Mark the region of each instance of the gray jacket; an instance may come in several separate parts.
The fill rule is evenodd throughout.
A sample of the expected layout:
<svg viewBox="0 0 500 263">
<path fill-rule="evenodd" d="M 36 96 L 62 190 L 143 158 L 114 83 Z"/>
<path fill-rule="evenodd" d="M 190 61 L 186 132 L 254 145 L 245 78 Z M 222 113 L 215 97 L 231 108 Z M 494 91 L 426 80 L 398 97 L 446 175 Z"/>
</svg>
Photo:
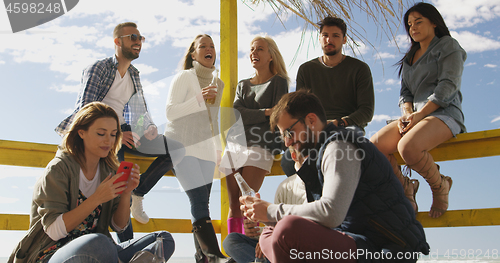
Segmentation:
<svg viewBox="0 0 500 263">
<path fill-rule="evenodd" d="M 462 132 L 466 132 L 464 121 L 464 117 L 461 106 L 462 100 L 462 95 L 460 91 L 461 85 L 461 79 L 465 61 L 467 56 L 466 53 L 456 40 L 447 35 L 440 38 L 434 37 L 425 53 L 411 66 L 407 60 L 415 54 L 408 54 L 407 58 L 403 61 L 402 76 L 402 85 L 400 95 L 399 104 L 407 102 L 413 102 L 414 110 L 419 111 L 429 100 L 435 103 L 441 107 L 429 115 L 431 116 L 442 115 L 449 116 L 456 120 L 460 127 Z"/>
</svg>

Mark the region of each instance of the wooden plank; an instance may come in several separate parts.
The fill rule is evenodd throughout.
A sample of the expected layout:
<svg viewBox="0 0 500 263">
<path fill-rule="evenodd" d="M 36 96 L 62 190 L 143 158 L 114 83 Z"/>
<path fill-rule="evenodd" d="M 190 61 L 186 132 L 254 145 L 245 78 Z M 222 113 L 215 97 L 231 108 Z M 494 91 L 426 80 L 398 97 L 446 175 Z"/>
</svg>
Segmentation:
<svg viewBox="0 0 500 263">
<path fill-rule="evenodd" d="M 0 140 L 0 164 L 3 165 L 26 166 L 27 167 L 45 167 L 49 161 L 53 158 L 57 149 L 56 145 L 36 143 L 22 142 L 14 141 Z"/>
<path fill-rule="evenodd" d="M 147 224 L 142 224 L 138 222 L 132 218 L 132 223 L 134 232 L 141 232 L 148 233 L 161 230 L 165 230 L 174 233 L 192 233 L 192 227 L 191 220 L 187 219 L 167 219 L 151 218 Z M 216 233 L 221 233 L 221 220 L 212 220 L 213 227 Z"/>
<path fill-rule="evenodd" d="M 500 155 L 500 129 L 482 131 L 460 134 L 430 151 L 433 157 L 436 162 L 452 160 L 487 157 Z M 4 140 L 0 140 L 0 165 L 8 165 L 32 167 L 45 167 L 49 161 L 53 158 L 57 149 L 57 145 Z M 155 158 L 140 157 L 125 153 L 125 160 L 139 164 L 143 173 Z M 276 155 L 271 171 L 270 175 L 282 175 L 283 173 L 280 164 L 281 155 Z M 394 153 L 397 159 L 399 164 L 404 164 L 404 162 L 398 153 Z M 165 176 L 174 176 L 170 170 Z"/>
<path fill-rule="evenodd" d="M 8 165 L 30 167 L 44 168 L 54 157 L 57 150 L 57 145 L 27 142 L 12 141 L 6 140 L 0 140 L 0 165 Z M 138 163 L 141 168 L 141 172 L 145 172 L 154 159 L 155 158 L 141 157 L 125 153 L 125 160 Z M 170 170 L 166 175 L 169 176 L 174 176 Z"/>
<path fill-rule="evenodd" d="M 29 226 L 29 215 L 23 214 L 0 214 L 0 230 L 28 230 Z"/>
<path fill-rule="evenodd" d="M 220 0 L 220 55 L 221 79 L 225 84 L 221 104 L 222 109 L 221 116 L 220 131 L 224 132 L 228 130 L 233 122 L 229 111 L 224 109 L 232 108 L 235 95 L 236 88 L 238 81 L 238 46 L 237 9 L 237 0 Z M 226 178 L 222 177 L 220 181 L 221 187 L 221 210 L 222 232 L 221 231 L 222 240 L 224 240 L 227 235 L 227 217 L 229 209 L 229 200 L 226 185 Z M 223 150 L 226 145 L 222 145 Z M 221 245 L 222 253 L 224 250 Z"/>
<path fill-rule="evenodd" d="M 500 226 L 500 208 L 488 208 L 484 209 L 454 210 L 447 211 L 444 215 L 436 219 L 428 217 L 428 212 L 418 212 L 417 219 L 425 228 L 448 227 L 492 226 Z M 191 233 L 191 221 L 188 219 L 165 219 L 153 218 L 146 224 L 141 224 L 132 218 L 133 227 L 135 232 L 143 232 L 147 233 L 161 230 L 165 230 L 174 233 Z M 27 230 L 29 225 L 29 215 L 13 214 L 0 214 L 0 230 Z M 214 227 L 215 233 L 221 233 L 221 220 L 212 220 Z"/>
<path fill-rule="evenodd" d="M 485 226 L 500 225 L 500 208 L 490 208 L 486 209 L 455 210 L 448 211 L 443 215 L 436 219 L 432 218 L 428 216 L 428 212 L 419 212 L 417 215 L 417 219 L 425 228 L 444 227 L 455 227 L 478 226 Z"/>
<path fill-rule="evenodd" d="M 456 138 L 453 138 L 443 143 L 429 152 L 433 157 L 436 162 L 454 160 L 487 157 L 500 155 L 500 129 L 496 129 L 494 130 L 490 130 L 467 133 L 462 134 L 458 134 Z M 394 153 L 394 154 L 397 159 L 399 164 L 405 164 L 398 152 Z"/>
<path fill-rule="evenodd" d="M 142 232 L 147 233 L 161 230 L 165 230 L 174 233 L 191 233 L 192 226 L 191 225 L 191 221 L 188 219 L 163 219 L 153 218 L 146 224 L 142 224 L 138 222 L 132 218 L 132 223 L 134 232 Z M 0 230 L 28 230 L 29 226 L 29 215 L 21 214 L 0 214 Z M 221 225 L 221 220 L 212 220 L 213 227 L 216 233 L 220 233 Z"/>
</svg>

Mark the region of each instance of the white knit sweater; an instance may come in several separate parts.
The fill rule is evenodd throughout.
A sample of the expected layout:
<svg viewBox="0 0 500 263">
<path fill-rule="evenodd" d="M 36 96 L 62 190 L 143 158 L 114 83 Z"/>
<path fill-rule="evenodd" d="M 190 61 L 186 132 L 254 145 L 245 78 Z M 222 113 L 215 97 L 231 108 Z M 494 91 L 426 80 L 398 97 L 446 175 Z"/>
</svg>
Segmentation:
<svg viewBox="0 0 500 263">
<path fill-rule="evenodd" d="M 219 107 L 222 95 L 224 84 L 219 78 L 216 101 L 213 105 L 198 102 L 196 96 L 201 93 L 201 88 L 209 85 L 212 80 L 212 73 L 216 68 L 207 68 L 195 61 L 193 63 L 194 67 L 188 70 L 184 70 L 178 73 L 172 80 L 166 106 L 166 115 L 169 122 L 166 127 L 165 132 L 165 136 L 176 140 L 184 144 L 186 151 L 186 156 L 192 156 L 204 160 L 215 162 L 217 159 L 216 150 L 221 150 L 219 139 L 218 117 Z M 212 122 L 210 122 L 209 113 L 210 112 Z"/>
</svg>

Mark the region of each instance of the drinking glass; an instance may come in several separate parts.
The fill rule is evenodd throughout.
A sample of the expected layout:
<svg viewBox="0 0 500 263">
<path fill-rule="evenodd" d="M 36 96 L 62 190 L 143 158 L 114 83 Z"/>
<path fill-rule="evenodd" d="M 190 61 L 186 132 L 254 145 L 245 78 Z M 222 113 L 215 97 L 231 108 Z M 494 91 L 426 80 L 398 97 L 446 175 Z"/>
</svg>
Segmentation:
<svg viewBox="0 0 500 263">
<path fill-rule="evenodd" d="M 218 71 L 216 68 L 212 73 L 212 80 L 210 84 L 211 89 L 216 91 L 217 93 L 218 85 Z M 205 100 L 207 104 L 214 104 L 215 102 L 216 97 L 213 98 Z"/>
</svg>

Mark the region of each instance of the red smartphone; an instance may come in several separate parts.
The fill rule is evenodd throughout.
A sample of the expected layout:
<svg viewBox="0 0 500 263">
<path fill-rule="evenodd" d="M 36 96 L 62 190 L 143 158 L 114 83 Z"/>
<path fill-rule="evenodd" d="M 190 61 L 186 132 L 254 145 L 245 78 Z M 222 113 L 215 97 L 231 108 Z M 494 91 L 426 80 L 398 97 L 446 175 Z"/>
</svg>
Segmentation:
<svg viewBox="0 0 500 263">
<path fill-rule="evenodd" d="M 133 169 L 133 164 L 132 162 L 128 162 L 125 161 L 121 162 L 119 167 L 117 171 L 117 173 L 122 173 L 124 174 L 114 181 L 114 183 L 117 183 L 123 181 L 127 181 L 131 172 L 132 167 Z M 117 194 L 120 194 L 124 191 L 122 191 Z"/>
</svg>

